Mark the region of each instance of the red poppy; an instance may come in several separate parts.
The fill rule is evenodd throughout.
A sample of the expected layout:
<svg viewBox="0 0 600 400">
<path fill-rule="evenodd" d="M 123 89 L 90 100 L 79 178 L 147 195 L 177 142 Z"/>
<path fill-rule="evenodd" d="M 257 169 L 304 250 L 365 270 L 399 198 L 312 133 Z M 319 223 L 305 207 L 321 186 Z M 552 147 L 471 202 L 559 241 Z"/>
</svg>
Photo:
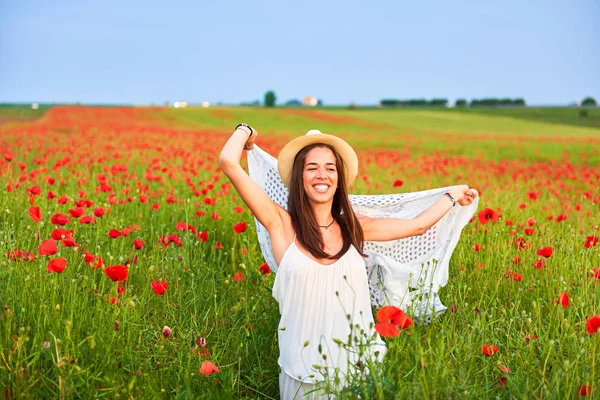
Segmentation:
<svg viewBox="0 0 600 400">
<path fill-rule="evenodd" d="M 51 234 L 52 238 L 55 240 L 60 240 L 67 237 L 71 237 L 74 233 L 74 230 L 68 230 L 60 228 L 56 228 Z"/>
<path fill-rule="evenodd" d="M 384 322 L 388 323 L 392 323 L 396 325 L 403 323 L 405 315 L 403 310 L 399 309 L 398 307 L 392 306 L 383 306 L 376 314 L 376 318 L 378 322 L 384 323 Z"/>
<path fill-rule="evenodd" d="M 66 247 L 74 247 L 78 246 L 77 244 L 72 237 L 68 236 L 61 240 L 62 245 Z"/>
<path fill-rule="evenodd" d="M 499 347 L 494 345 L 488 344 L 481 346 L 482 355 L 483 354 L 489 357 L 495 354 L 499 349 Z"/>
<path fill-rule="evenodd" d="M 559 297 L 559 299 L 557 303 L 564 307 L 566 310 L 569 306 L 569 297 L 567 293 L 566 292 L 562 292 Z"/>
<path fill-rule="evenodd" d="M 168 283 L 164 281 L 152 281 L 151 284 L 152 288 L 157 295 L 162 295 L 166 292 L 168 285 Z"/>
<path fill-rule="evenodd" d="M 521 281 L 523 279 L 523 275 L 515 272 L 513 272 L 512 277 L 513 281 Z"/>
<path fill-rule="evenodd" d="M 139 250 L 143 248 L 145 244 L 146 243 L 142 240 L 136 240 L 138 239 L 134 240 L 134 248 L 137 250 Z"/>
<path fill-rule="evenodd" d="M 88 224 L 95 223 L 96 221 L 94 217 L 90 216 L 84 216 L 79 219 L 80 224 Z"/>
<path fill-rule="evenodd" d="M 403 181 L 398 179 L 398 180 L 395 181 L 393 185 L 393 187 L 401 187 L 403 185 Z"/>
<path fill-rule="evenodd" d="M 557 216 L 556 221 L 557 222 L 561 222 L 567 219 L 567 216 L 565 214 L 561 214 Z"/>
<path fill-rule="evenodd" d="M 33 186 L 30 188 L 26 189 L 26 193 L 30 194 L 35 196 L 40 194 L 41 192 L 41 188 L 38 186 Z"/>
<path fill-rule="evenodd" d="M 51 255 L 56 254 L 58 250 L 56 241 L 53 239 L 49 239 L 44 241 L 43 241 L 39 248 L 38 253 L 38 254 L 43 255 Z"/>
<path fill-rule="evenodd" d="M 245 223 L 247 222 L 240 222 L 234 225 L 234 229 L 235 233 L 240 234 L 246 231 L 247 224 Z"/>
<path fill-rule="evenodd" d="M 96 208 L 95 208 L 93 212 L 96 217 L 100 217 L 104 216 L 105 212 L 104 208 L 98 207 Z"/>
<path fill-rule="evenodd" d="M 35 222 L 40 222 L 42 219 L 42 215 L 39 207 L 35 206 L 30 207 L 30 208 L 28 213 L 30 218 Z"/>
<path fill-rule="evenodd" d="M 535 219 L 531 218 L 528 218 L 527 222 L 529 226 L 534 226 L 536 223 Z"/>
<path fill-rule="evenodd" d="M 542 256 L 546 258 L 549 258 L 553 253 L 553 248 L 551 247 L 546 247 L 537 251 L 537 255 Z"/>
<path fill-rule="evenodd" d="M 21 250 L 17 248 L 16 249 L 10 250 L 8 251 L 7 255 L 8 259 L 16 262 L 17 261 L 22 261 L 20 260 L 28 261 L 32 261 L 36 258 L 35 257 L 33 252 L 29 252 L 25 250 Z"/>
<path fill-rule="evenodd" d="M 95 260 L 95 256 L 92 254 L 86 251 L 84 254 L 84 261 L 88 264 Z"/>
<path fill-rule="evenodd" d="M 394 306 L 384 306 L 376 313 L 376 318 L 379 323 L 375 325 L 376 332 L 385 337 L 393 337 L 400 334 L 398 328 L 403 329 L 408 329 L 413 323 L 412 319 L 404 313 L 404 311 Z"/>
<path fill-rule="evenodd" d="M 515 256 L 512 260 L 513 264 L 517 264 L 521 262 L 521 258 L 519 256 Z"/>
<path fill-rule="evenodd" d="M 582 385 L 579 389 L 577 393 L 577 397 L 585 397 L 592 394 L 592 386 L 590 385 Z"/>
<path fill-rule="evenodd" d="M 259 271 L 260 273 L 265 275 L 270 273 L 271 271 L 271 270 L 267 263 L 263 264 L 259 267 Z"/>
<path fill-rule="evenodd" d="M 244 276 L 243 273 L 239 272 L 235 272 L 233 276 L 233 280 L 238 283 L 242 282 L 244 280 Z"/>
<path fill-rule="evenodd" d="M 525 234 L 529 236 L 532 236 L 534 233 L 535 232 L 533 228 L 526 228 L 524 231 Z"/>
<path fill-rule="evenodd" d="M 117 294 L 119 295 L 123 295 L 125 292 L 125 288 L 119 283 L 117 287 Z"/>
<path fill-rule="evenodd" d="M 65 258 L 56 258 L 54 259 L 53 259 L 48 263 L 47 268 L 48 272 L 52 272 L 61 273 L 63 272 L 66 266 L 67 262 Z"/>
<path fill-rule="evenodd" d="M 535 192 L 531 191 L 527 193 L 529 194 L 528 195 L 529 199 L 535 201 L 541 194 L 541 192 Z"/>
<path fill-rule="evenodd" d="M 591 272 L 590 277 L 598 279 L 600 279 L 600 268 L 593 268 L 592 270 L 592 274 Z"/>
<path fill-rule="evenodd" d="M 195 233 L 197 232 L 196 228 L 193 225 L 189 224 L 187 226 L 187 230 L 190 232 Z"/>
<path fill-rule="evenodd" d="M 216 249 L 223 249 L 223 248 L 222 244 L 218 241 L 217 241 L 214 247 Z"/>
<path fill-rule="evenodd" d="M 543 258 L 540 258 L 533 263 L 532 262 L 532 266 L 537 269 L 541 269 L 545 268 L 545 262 Z"/>
<path fill-rule="evenodd" d="M 244 212 L 244 208 L 240 206 L 235 206 L 234 209 L 235 212 L 238 213 L 242 213 Z"/>
<path fill-rule="evenodd" d="M 586 327 L 587 331 L 590 335 L 595 333 L 599 331 L 600 329 L 600 315 L 596 315 L 587 319 L 586 323 Z"/>
<path fill-rule="evenodd" d="M 110 229 L 108 233 L 109 238 L 117 238 L 121 236 L 123 234 L 118 230 L 114 229 Z"/>
<path fill-rule="evenodd" d="M 208 237 L 208 232 L 198 232 L 196 235 L 197 238 L 201 239 L 203 243 L 207 241 Z"/>
<path fill-rule="evenodd" d="M 176 225 L 176 230 L 180 231 L 184 231 L 187 230 L 187 224 L 184 222 L 177 222 Z"/>
<path fill-rule="evenodd" d="M 77 208 L 68 210 L 69 214 L 73 217 L 75 218 L 79 218 L 81 216 L 85 213 L 85 209 L 80 207 Z"/>
<path fill-rule="evenodd" d="M 51 219 L 51 223 L 55 225 L 65 225 L 69 223 L 70 219 L 64 215 L 62 214 L 55 214 Z"/>
<path fill-rule="evenodd" d="M 121 228 L 121 232 L 120 230 L 121 235 L 126 237 L 131 233 L 132 229 L 128 228 L 123 228 L 122 230 Z"/>
<path fill-rule="evenodd" d="M 399 331 L 398 326 L 391 323 L 377 323 L 374 327 L 377 333 L 384 337 L 395 337 L 399 335 L 400 333 L 400 329 Z"/>
<path fill-rule="evenodd" d="M 477 243 L 476 243 L 472 246 L 472 250 L 476 252 L 480 251 L 481 249 L 481 245 Z"/>
<path fill-rule="evenodd" d="M 508 374 L 510 373 L 510 369 L 507 367 L 503 365 L 499 365 L 498 367 L 503 373 Z"/>
<path fill-rule="evenodd" d="M 108 298 L 110 299 L 108 300 L 109 304 L 119 304 L 120 300 L 118 297 L 112 296 Z"/>
<path fill-rule="evenodd" d="M 205 360 L 201 365 L 199 372 L 204 375 L 210 375 L 214 373 L 220 372 L 219 368 L 214 364 L 211 362 L 207 360 Z"/>
<path fill-rule="evenodd" d="M 108 278 L 112 280 L 113 281 L 123 281 L 127 280 L 128 276 L 128 271 L 127 267 L 119 265 L 114 265 L 116 266 L 112 266 L 106 267 L 104 271 Z"/>
<path fill-rule="evenodd" d="M 586 241 L 584 244 L 584 245 L 586 248 L 590 248 L 595 247 L 598 242 L 598 237 L 594 236 L 588 236 L 587 238 L 586 236 Z"/>
<path fill-rule="evenodd" d="M 490 208 L 485 208 L 487 209 L 481 210 L 478 214 L 478 218 L 481 224 L 483 225 L 487 224 L 490 221 L 495 222 L 500 218 L 500 214 Z"/>
<path fill-rule="evenodd" d="M 166 236 L 162 235 L 160 239 L 161 243 L 166 247 L 170 244 L 172 243 L 179 247 L 182 247 L 183 245 L 182 239 L 177 236 L 178 235 L 172 235 Z"/>
</svg>

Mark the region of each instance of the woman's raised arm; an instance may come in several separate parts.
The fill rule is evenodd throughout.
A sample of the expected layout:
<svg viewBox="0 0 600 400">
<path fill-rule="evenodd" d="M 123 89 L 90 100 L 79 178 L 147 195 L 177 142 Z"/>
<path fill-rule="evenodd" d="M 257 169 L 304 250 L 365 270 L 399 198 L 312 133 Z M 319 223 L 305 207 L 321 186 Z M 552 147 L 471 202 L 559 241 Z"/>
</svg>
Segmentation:
<svg viewBox="0 0 600 400">
<path fill-rule="evenodd" d="M 360 214 L 356 214 L 362 228 L 365 241 L 389 241 L 414 236 L 422 235 L 432 226 L 436 223 L 457 203 L 463 206 L 471 204 L 478 195 L 478 192 L 466 185 L 457 185 L 449 194 L 449 199 L 445 196 L 415 217 L 411 219 L 383 218 L 371 218 Z"/>
<path fill-rule="evenodd" d="M 267 229 L 270 234 L 278 228 L 283 226 L 282 213 L 287 213 L 287 211 L 271 200 L 265 192 L 254 182 L 240 165 L 240 161 L 243 149 L 251 149 L 258 134 L 255 130 L 247 126 L 239 126 L 226 143 L 221 152 L 219 160 L 219 164 L 221 169 L 230 180 L 243 200 L 262 225 Z"/>
</svg>

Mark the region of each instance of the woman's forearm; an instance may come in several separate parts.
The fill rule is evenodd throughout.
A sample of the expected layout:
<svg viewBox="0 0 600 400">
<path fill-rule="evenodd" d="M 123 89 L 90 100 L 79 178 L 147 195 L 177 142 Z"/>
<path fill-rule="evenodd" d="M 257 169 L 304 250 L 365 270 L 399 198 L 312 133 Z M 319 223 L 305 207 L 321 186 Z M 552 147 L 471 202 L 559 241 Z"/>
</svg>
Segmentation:
<svg viewBox="0 0 600 400">
<path fill-rule="evenodd" d="M 248 139 L 248 133 L 243 129 L 238 128 L 227 141 L 220 154 L 219 160 L 219 164 L 222 170 L 227 174 L 226 169 L 232 166 L 239 165 L 241 158 L 243 150 L 245 144 Z"/>
<path fill-rule="evenodd" d="M 427 230 L 445 216 L 448 211 L 454 206 L 460 207 L 458 203 L 454 203 L 448 196 L 443 195 L 438 201 L 415 217 L 415 220 L 419 221 L 418 225 L 422 228 L 424 233 Z M 450 195 L 456 202 L 463 197 L 465 191 L 469 189 L 469 187 L 465 185 L 460 185 L 448 192 Z"/>
<path fill-rule="evenodd" d="M 421 229 L 422 233 L 426 232 L 427 230 L 445 216 L 449 210 L 453 207 L 453 204 L 449 198 L 443 195 L 438 201 L 428 208 L 413 218 L 418 221 L 418 225 Z"/>
</svg>

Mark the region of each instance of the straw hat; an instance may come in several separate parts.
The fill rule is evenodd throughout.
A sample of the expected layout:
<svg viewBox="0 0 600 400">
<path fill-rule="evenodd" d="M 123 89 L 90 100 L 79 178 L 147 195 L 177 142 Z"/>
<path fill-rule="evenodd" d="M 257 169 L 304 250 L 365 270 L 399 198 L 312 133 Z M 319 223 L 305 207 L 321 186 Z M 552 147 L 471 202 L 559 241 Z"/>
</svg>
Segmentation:
<svg viewBox="0 0 600 400">
<path fill-rule="evenodd" d="M 293 163 L 296 155 L 300 150 L 309 145 L 319 143 L 330 145 L 334 148 L 341 157 L 344 162 L 345 176 L 346 185 L 349 186 L 356 178 L 358 171 L 358 159 L 356 154 L 352 147 L 342 139 L 332 135 L 324 134 L 318 130 L 309 130 L 307 134 L 294 139 L 285 145 L 279 154 L 278 159 L 278 172 L 284 184 L 289 188 L 291 181 Z"/>
</svg>

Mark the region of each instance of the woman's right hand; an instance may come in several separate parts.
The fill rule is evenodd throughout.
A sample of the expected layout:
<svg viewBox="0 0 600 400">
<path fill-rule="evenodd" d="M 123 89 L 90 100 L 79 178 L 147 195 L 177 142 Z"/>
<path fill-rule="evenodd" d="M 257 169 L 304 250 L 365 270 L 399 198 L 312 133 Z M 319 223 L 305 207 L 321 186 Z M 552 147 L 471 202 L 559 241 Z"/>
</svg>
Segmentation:
<svg viewBox="0 0 600 400">
<path fill-rule="evenodd" d="M 246 142 L 244 146 L 244 149 L 247 150 L 251 150 L 254 146 L 255 141 L 258 136 L 258 132 L 256 129 L 252 128 L 252 133 L 251 135 Z"/>
</svg>

